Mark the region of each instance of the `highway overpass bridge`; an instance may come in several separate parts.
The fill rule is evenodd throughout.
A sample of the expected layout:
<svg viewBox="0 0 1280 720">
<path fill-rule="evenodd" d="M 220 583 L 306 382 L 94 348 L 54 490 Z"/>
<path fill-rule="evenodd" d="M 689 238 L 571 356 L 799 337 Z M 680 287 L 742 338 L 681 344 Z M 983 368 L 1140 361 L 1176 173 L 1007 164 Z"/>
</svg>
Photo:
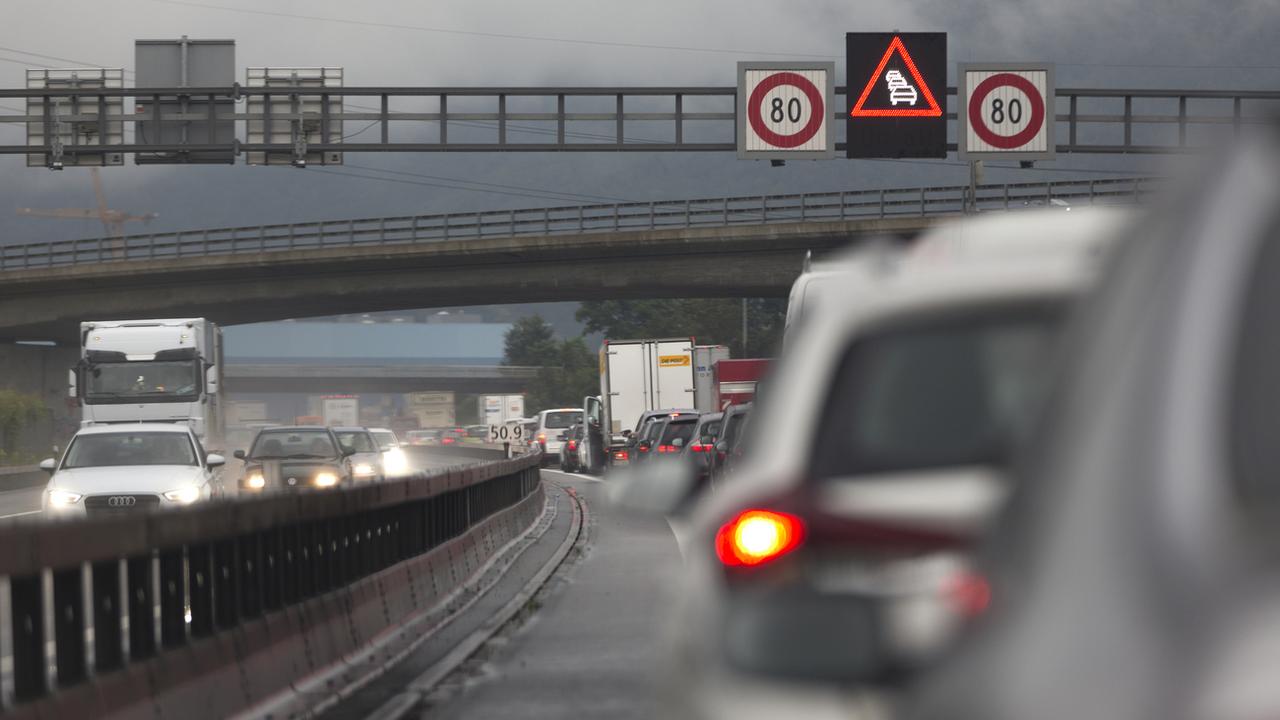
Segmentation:
<svg viewBox="0 0 1280 720">
<path fill-rule="evenodd" d="M 806 251 L 824 252 L 873 236 L 909 237 L 935 221 L 967 212 L 1015 209 L 1036 205 L 1132 202 L 1155 189 L 1158 181 L 1146 178 L 980 185 L 974 195 L 966 185 L 578 206 L 312 222 L 0 246 L 0 338 L 72 341 L 79 322 L 89 316 L 123 318 L 202 316 L 227 324 L 431 306 L 628 298 L 782 296 L 800 271 Z"/>
</svg>

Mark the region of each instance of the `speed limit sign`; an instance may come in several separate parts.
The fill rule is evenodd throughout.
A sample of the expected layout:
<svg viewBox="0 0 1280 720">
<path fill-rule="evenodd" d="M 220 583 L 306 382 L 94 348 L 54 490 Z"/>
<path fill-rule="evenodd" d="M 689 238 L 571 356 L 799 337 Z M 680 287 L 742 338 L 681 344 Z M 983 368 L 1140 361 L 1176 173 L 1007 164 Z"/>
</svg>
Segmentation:
<svg viewBox="0 0 1280 720">
<path fill-rule="evenodd" d="M 831 121 L 830 99 L 833 95 L 834 63 L 791 63 L 739 62 L 738 67 L 737 119 L 737 139 L 738 157 L 745 159 L 825 159 L 834 157 L 833 125 Z"/>
<path fill-rule="evenodd" d="M 959 124 L 959 156 L 971 159 L 1049 159 L 1055 156 L 1054 132 L 1055 116 L 1053 69 L 1048 64 L 961 64 L 959 94 L 961 110 L 957 113 Z"/>
</svg>

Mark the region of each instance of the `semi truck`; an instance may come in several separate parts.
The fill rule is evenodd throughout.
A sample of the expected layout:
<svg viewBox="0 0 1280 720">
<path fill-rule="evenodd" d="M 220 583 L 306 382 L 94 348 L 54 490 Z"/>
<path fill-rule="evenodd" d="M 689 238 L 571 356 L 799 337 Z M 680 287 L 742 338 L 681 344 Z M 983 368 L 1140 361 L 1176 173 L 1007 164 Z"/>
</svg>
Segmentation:
<svg viewBox="0 0 1280 720">
<path fill-rule="evenodd" d="M 752 402 L 755 396 L 758 383 L 767 372 L 770 360 L 766 359 L 721 359 L 713 365 L 710 391 L 713 395 L 712 408 L 711 412 L 722 412 L 730 406 Z"/>
<path fill-rule="evenodd" d="M 221 389 L 222 357 L 222 331 L 212 322 L 202 318 L 82 322 L 80 330 L 80 362 L 69 372 L 69 395 L 79 399 L 83 409 L 82 426 L 117 423 L 168 422 L 189 424 L 207 451 L 223 451 L 225 427 Z"/>
</svg>

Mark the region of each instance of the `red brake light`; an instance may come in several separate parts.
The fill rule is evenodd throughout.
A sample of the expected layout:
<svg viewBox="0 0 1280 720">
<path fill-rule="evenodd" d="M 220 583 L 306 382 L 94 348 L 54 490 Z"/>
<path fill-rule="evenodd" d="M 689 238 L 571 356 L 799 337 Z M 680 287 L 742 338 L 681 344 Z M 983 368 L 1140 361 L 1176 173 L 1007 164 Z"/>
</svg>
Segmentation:
<svg viewBox="0 0 1280 720">
<path fill-rule="evenodd" d="M 961 572 L 949 580 L 944 587 L 944 595 L 950 606 L 964 618 L 974 618 L 983 614 L 989 607 L 991 600 L 991 588 L 989 582 L 983 576 L 970 572 Z"/>
<path fill-rule="evenodd" d="M 454 444 L 456 441 L 456 439 L 452 437 L 445 437 L 441 439 L 441 443 L 446 445 L 449 444 Z"/>
<path fill-rule="evenodd" d="M 577 450 L 577 440 L 568 440 L 568 450 Z"/>
<path fill-rule="evenodd" d="M 800 545 L 804 536 L 804 525 L 800 519 L 792 515 L 765 510 L 752 509 L 744 511 L 720 528 L 716 536 L 715 549 L 718 557 L 725 566 L 756 566 L 788 553 Z"/>
<path fill-rule="evenodd" d="M 628 454 L 626 450 L 622 450 L 614 453 L 614 458 L 617 460 L 628 460 Z"/>
<path fill-rule="evenodd" d="M 690 451 L 696 453 L 709 452 L 713 446 L 705 444 L 694 444 L 690 446 Z"/>
</svg>

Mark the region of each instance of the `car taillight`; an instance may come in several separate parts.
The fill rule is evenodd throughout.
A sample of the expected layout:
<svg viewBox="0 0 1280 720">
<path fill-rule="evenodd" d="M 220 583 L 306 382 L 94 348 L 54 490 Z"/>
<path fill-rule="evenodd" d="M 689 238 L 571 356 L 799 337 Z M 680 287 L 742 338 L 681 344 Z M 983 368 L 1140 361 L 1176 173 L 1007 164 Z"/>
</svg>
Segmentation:
<svg viewBox="0 0 1280 720">
<path fill-rule="evenodd" d="M 674 453 L 676 450 L 675 446 L 671 445 L 659 445 L 656 452 L 663 453 Z"/>
<path fill-rule="evenodd" d="M 733 567 L 756 566 L 784 555 L 799 547 L 804 538 L 804 524 L 797 516 L 767 510 L 754 509 L 744 511 L 720 528 L 716 535 L 715 546 L 717 556 L 724 565 Z"/>
<path fill-rule="evenodd" d="M 624 450 L 614 452 L 614 460 L 628 460 L 628 452 Z"/>
<path fill-rule="evenodd" d="M 986 612 L 990 605 L 992 592 L 990 585 L 986 578 L 974 572 L 962 571 L 946 581 L 942 593 L 951 609 L 964 618 L 975 618 Z"/>
<path fill-rule="evenodd" d="M 545 433 L 541 433 L 536 436 L 537 441 L 540 443 L 545 443 L 546 439 L 546 437 Z"/>
<path fill-rule="evenodd" d="M 457 441 L 453 438 L 449 437 L 444 437 L 446 438 L 442 438 L 441 443 L 446 445 L 449 444 L 453 444 Z"/>
<path fill-rule="evenodd" d="M 690 446 L 690 451 L 695 453 L 710 452 L 714 446 L 706 444 L 694 444 Z"/>
<path fill-rule="evenodd" d="M 577 449 L 577 440 L 568 440 L 568 450 L 572 451 Z"/>
</svg>

